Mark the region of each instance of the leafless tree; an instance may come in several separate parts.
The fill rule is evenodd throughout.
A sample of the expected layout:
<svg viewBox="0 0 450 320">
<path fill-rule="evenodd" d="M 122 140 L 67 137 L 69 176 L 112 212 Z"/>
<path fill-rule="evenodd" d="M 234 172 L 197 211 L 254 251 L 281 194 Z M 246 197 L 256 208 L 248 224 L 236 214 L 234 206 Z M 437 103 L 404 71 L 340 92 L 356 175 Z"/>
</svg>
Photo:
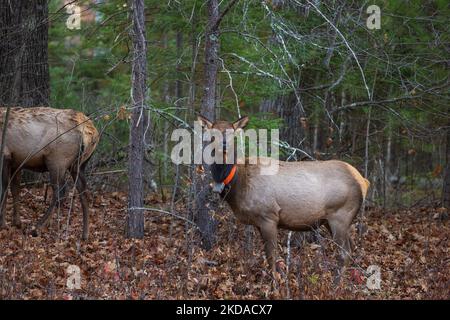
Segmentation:
<svg viewBox="0 0 450 320">
<path fill-rule="evenodd" d="M 133 47 L 132 76 L 132 91 L 131 95 L 132 105 L 130 129 L 129 168 L 129 197 L 127 222 L 127 236 L 133 238 L 143 238 L 144 234 L 144 219 L 143 200 L 143 177 L 142 173 L 143 169 L 144 153 L 144 132 L 145 128 L 144 121 L 145 116 L 147 67 L 146 56 L 145 21 L 144 6 L 144 0 L 133 0 L 132 7 L 132 19 L 133 27 L 132 31 Z"/>
<path fill-rule="evenodd" d="M 49 106 L 50 89 L 48 59 L 48 0 L 15 1 L 0 0 L 0 105 L 18 105 L 23 107 L 42 106 Z"/>
<path fill-rule="evenodd" d="M 205 75 L 204 90 L 201 110 L 201 114 L 214 121 L 216 117 L 217 89 L 217 74 L 219 66 L 219 40 L 220 32 L 219 28 L 222 20 L 236 2 L 238 0 L 233 0 L 229 1 L 226 7 L 220 13 L 218 0 L 207 0 L 207 13 L 208 17 L 205 35 L 205 60 L 204 77 Z M 203 244 L 204 248 L 211 248 L 215 241 L 215 231 L 217 223 L 210 214 L 209 209 L 206 205 L 209 198 L 212 198 L 208 183 L 210 180 L 203 173 L 196 176 L 196 197 L 195 202 L 197 222 L 202 236 Z"/>
</svg>

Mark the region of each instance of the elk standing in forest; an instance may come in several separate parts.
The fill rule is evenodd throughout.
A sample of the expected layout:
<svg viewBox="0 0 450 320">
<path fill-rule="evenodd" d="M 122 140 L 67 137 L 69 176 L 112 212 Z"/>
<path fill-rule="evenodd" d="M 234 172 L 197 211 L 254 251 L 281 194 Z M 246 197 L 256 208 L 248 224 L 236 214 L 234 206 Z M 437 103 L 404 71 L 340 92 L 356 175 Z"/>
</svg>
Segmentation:
<svg viewBox="0 0 450 320">
<path fill-rule="evenodd" d="M 83 240 L 88 238 L 89 221 L 86 191 L 85 167 L 99 140 L 99 134 L 92 121 L 81 112 L 68 109 L 56 109 L 45 107 L 36 107 L 34 108 L 11 108 L 9 119 L 7 123 L 3 148 L 2 188 L 0 212 L 0 228 L 5 226 L 5 219 L 7 188 L 10 184 L 13 201 L 13 225 L 20 227 L 21 223 L 18 209 L 21 174 L 21 170 L 26 169 L 38 172 L 49 172 L 50 182 L 53 192 L 51 203 L 45 214 L 38 222 L 36 230 L 46 225 L 56 205 L 60 206 L 65 195 L 65 175 L 68 170 L 73 179 L 80 197 L 83 213 Z M 0 112 L 0 126 L 3 130 L 6 107 L 1 107 Z"/>
<path fill-rule="evenodd" d="M 331 160 L 329 161 L 279 162 L 278 172 L 273 175 L 261 175 L 261 164 L 239 164 L 215 163 L 211 165 L 211 172 L 215 183 L 226 187 L 216 189 L 227 202 L 238 219 L 243 223 L 253 225 L 258 229 L 264 241 L 266 255 L 270 268 L 275 272 L 275 266 L 277 246 L 277 234 L 278 228 L 282 228 L 295 231 L 307 231 L 315 229 L 321 224 L 325 224 L 341 250 L 342 266 L 346 265 L 350 256 L 352 244 L 349 235 L 350 226 L 354 218 L 360 209 L 370 184 L 353 166 L 341 161 Z M 215 152 L 223 152 L 224 160 L 226 156 L 226 146 L 235 141 L 229 139 L 230 135 L 225 134 L 227 130 L 236 131 L 245 127 L 248 122 L 248 117 L 244 117 L 233 123 L 222 121 L 213 122 L 202 116 L 197 117 L 204 128 L 219 130 L 224 137 L 224 141 L 216 141 Z"/>
</svg>

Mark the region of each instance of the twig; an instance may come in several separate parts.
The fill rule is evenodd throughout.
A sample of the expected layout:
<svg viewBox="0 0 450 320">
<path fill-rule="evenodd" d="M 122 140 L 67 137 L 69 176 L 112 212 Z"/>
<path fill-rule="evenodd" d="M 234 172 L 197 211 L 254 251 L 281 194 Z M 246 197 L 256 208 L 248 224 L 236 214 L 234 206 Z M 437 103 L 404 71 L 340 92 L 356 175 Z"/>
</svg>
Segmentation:
<svg viewBox="0 0 450 320">
<path fill-rule="evenodd" d="M 95 172 L 91 172 L 90 175 L 102 175 L 111 174 L 127 172 L 127 169 L 117 169 L 119 170 L 103 171 Z"/>
<path fill-rule="evenodd" d="M 224 17 L 228 12 L 235 4 L 238 1 L 236 0 L 231 0 L 228 4 L 227 6 L 222 12 L 214 24 L 211 28 L 211 31 L 215 31 L 219 26 Z"/>
<path fill-rule="evenodd" d="M 131 207 L 127 209 L 122 209 L 125 210 L 137 210 L 152 211 L 160 213 L 162 213 L 175 217 L 184 221 L 190 224 L 196 228 L 197 230 L 198 228 L 198 226 L 192 221 L 188 219 L 178 215 L 171 212 L 160 209 L 155 208 L 139 207 Z"/>
</svg>

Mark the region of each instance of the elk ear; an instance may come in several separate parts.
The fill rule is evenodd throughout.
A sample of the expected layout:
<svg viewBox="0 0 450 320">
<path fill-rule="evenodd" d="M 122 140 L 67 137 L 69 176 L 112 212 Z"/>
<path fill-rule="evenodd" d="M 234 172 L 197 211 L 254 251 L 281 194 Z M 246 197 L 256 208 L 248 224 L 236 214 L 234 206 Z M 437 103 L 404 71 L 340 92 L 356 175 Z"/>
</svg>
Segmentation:
<svg viewBox="0 0 450 320">
<path fill-rule="evenodd" d="M 242 117 L 238 120 L 233 123 L 232 126 L 233 126 L 234 130 L 242 129 L 247 125 L 249 120 L 248 116 L 243 116 L 245 117 Z"/>
<path fill-rule="evenodd" d="M 201 123 L 202 127 L 208 127 L 206 128 L 211 129 L 213 127 L 213 123 L 208 119 L 205 117 L 201 115 L 198 115 L 197 118 L 197 120 Z"/>
</svg>

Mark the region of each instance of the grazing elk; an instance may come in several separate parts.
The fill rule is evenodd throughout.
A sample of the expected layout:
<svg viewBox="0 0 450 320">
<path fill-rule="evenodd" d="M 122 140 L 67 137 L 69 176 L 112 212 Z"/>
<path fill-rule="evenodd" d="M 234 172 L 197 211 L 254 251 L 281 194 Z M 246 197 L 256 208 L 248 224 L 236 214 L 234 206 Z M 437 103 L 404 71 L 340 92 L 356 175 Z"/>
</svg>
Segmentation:
<svg viewBox="0 0 450 320">
<path fill-rule="evenodd" d="M 211 172 L 216 186 L 215 190 L 227 201 L 235 215 L 240 221 L 257 227 L 264 241 L 266 255 L 270 268 L 275 272 L 275 261 L 277 249 L 277 234 L 278 228 L 282 228 L 297 231 L 306 231 L 314 229 L 324 223 L 341 249 L 341 264 L 347 265 L 352 245 L 349 235 L 349 229 L 352 221 L 360 209 L 369 187 L 369 182 L 352 166 L 342 161 L 330 160 L 331 161 L 279 162 L 278 172 L 273 175 L 261 175 L 261 163 L 255 164 L 235 164 L 222 164 L 212 163 Z M 224 137 L 224 141 L 216 141 L 215 152 L 222 152 L 225 161 L 226 153 L 226 145 L 235 142 L 224 133 L 228 130 L 236 131 L 245 127 L 249 121 L 248 117 L 243 117 L 233 123 L 222 121 L 213 122 L 200 115 L 198 119 L 206 130 L 211 129 L 219 130 Z"/>
<path fill-rule="evenodd" d="M 87 163 L 98 143 L 99 135 L 97 130 L 89 118 L 80 112 L 68 109 L 57 109 L 45 107 L 25 108 L 15 108 L 10 108 L 10 114 L 6 129 L 3 154 L 4 158 L 3 164 L 2 187 L 0 214 L 0 228 L 5 226 L 5 218 L 7 191 L 8 183 L 10 186 L 13 199 L 13 225 L 20 227 L 21 223 L 18 209 L 21 174 L 22 168 L 38 172 L 49 172 L 50 181 L 53 192 L 50 205 L 42 218 L 38 221 L 35 233 L 47 223 L 56 205 L 60 205 L 64 197 L 65 191 L 65 175 L 68 170 L 73 179 L 80 197 L 83 213 L 83 230 L 82 239 L 88 239 L 89 227 L 88 205 L 86 194 L 86 181 L 84 171 Z M 6 108 L 2 107 L 0 111 L 0 127 L 3 128 Z"/>
</svg>

